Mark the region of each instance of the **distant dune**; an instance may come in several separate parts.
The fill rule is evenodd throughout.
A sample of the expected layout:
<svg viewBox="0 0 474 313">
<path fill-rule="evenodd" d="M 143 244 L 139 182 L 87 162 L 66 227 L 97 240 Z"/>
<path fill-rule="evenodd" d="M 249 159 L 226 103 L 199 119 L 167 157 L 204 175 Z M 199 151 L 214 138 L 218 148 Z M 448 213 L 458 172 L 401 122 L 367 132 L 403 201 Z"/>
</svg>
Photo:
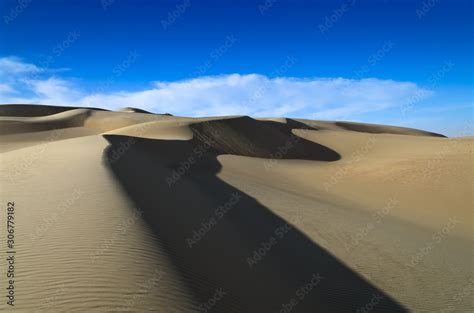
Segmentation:
<svg viewBox="0 0 474 313">
<path fill-rule="evenodd" d="M 0 105 L 1 202 L 15 202 L 15 312 L 304 312 L 471 312 L 474 308 L 472 293 L 474 286 L 473 137 L 453 138 L 416 129 L 370 124 L 283 118 L 254 118 L 243 116 L 192 118 L 153 113 L 131 107 L 116 111 L 98 109 L 33 105 Z M 8 235 L 6 227 L 2 222 L 0 237 L 5 244 Z M 6 298 L 7 276 L 1 275 L 0 284 Z M 2 220 L 8 216 L 6 206 L 2 213 Z M 3 302 L 1 310 L 10 308 Z"/>
</svg>

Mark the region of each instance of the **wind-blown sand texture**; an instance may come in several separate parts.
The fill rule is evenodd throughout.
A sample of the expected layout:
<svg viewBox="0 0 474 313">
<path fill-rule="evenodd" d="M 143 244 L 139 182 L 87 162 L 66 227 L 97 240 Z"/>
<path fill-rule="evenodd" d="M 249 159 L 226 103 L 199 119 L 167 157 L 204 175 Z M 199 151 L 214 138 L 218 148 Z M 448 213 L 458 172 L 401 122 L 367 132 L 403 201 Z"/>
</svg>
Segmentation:
<svg viewBox="0 0 474 313">
<path fill-rule="evenodd" d="M 389 126 L 283 118 L 257 119 L 244 116 L 202 118 L 185 118 L 128 108 L 115 112 L 97 109 L 27 105 L 1 105 L 0 110 L 1 185 L 2 221 L 6 217 L 6 202 L 15 201 L 15 312 L 329 312 L 470 312 L 474 310 L 473 227 L 473 137 L 451 138 L 419 130 Z M 0 284 L 3 300 L 0 311 L 11 309 L 5 302 L 6 275 L 2 274 Z M 0 236 L 4 248 L 7 234 L 3 221 Z"/>
</svg>

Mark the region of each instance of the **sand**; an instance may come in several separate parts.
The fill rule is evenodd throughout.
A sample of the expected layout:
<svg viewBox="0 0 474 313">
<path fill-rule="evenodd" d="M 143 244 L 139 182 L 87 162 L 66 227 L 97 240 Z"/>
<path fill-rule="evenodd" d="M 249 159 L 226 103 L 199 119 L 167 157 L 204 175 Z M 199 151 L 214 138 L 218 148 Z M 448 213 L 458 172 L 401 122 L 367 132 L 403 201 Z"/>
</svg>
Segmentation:
<svg viewBox="0 0 474 313">
<path fill-rule="evenodd" d="M 2 260 L 0 311 L 11 309 L 17 312 L 259 312 L 469 312 L 473 311 L 474 265 L 473 172 L 473 137 L 450 138 L 420 130 L 381 125 L 282 118 L 255 119 L 243 116 L 192 118 L 153 113 L 129 107 L 116 112 L 98 109 L 26 105 L 1 105 L 0 110 L 0 155 L 2 220 L 7 219 L 7 202 L 14 202 L 15 239 L 14 290 L 14 308 L 7 304 L 7 259 Z M 7 252 L 7 225 L 2 221 L 0 229 L 3 253 Z"/>
</svg>

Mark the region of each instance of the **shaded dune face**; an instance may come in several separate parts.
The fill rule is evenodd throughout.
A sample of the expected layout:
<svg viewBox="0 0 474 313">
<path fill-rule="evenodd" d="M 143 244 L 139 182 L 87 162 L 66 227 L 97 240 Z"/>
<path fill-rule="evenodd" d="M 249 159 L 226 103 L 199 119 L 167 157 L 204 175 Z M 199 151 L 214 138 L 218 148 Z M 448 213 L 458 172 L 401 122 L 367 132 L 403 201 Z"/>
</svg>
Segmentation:
<svg viewBox="0 0 474 313">
<path fill-rule="evenodd" d="M 150 112 L 142 109 L 131 107 L 125 107 L 120 109 L 119 108 L 118 112 L 124 112 L 135 113 L 139 113 L 154 114 Z"/>
<path fill-rule="evenodd" d="M 185 141 L 148 139 L 118 135 L 103 135 L 110 144 L 104 152 L 104 162 L 121 185 L 128 196 L 144 212 L 142 216 L 162 243 L 162 248 L 186 284 L 201 303 L 207 303 L 216 290 L 222 290 L 224 295 L 209 312 L 324 312 L 333 313 L 354 311 L 365 306 L 375 295 L 381 299 L 374 312 L 406 312 L 405 308 L 354 272 L 292 225 L 250 196 L 221 180 L 216 174 L 222 169 L 216 157 L 220 154 L 232 152 L 240 155 L 265 156 L 272 152 L 271 145 L 284 140 L 290 129 L 274 130 L 264 123 L 258 131 L 266 131 L 266 143 L 254 129 L 243 129 L 242 139 L 233 138 L 231 143 L 224 140 L 231 133 L 235 131 L 236 124 L 254 123 L 245 119 L 196 124 L 191 126 L 195 135 L 192 140 Z M 291 157 L 316 159 L 329 161 L 339 157 L 336 152 L 317 144 L 301 141 L 302 146 Z M 262 260 L 249 262 L 258 249 L 264 252 Z M 260 140 L 265 148 L 255 149 L 252 140 Z M 207 139 L 212 147 L 206 150 L 201 149 Z M 184 172 L 180 171 L 185 163 L 191 163 L 192 158 L 192 163 Z M 287 231 L 284 237 L 278 238 L 278 231 Z M 215 137 L 215 130 L 226 136 Z M 117 153 L 125 148 L 127 153 Z M 269 249 L 262 249 L 266 245 Z"/>
<path fill-rule="evenodd" d="M 118 112 L 135 113 L 139 113 L 152 114 L 161 115 L 172 116 L 172 114 L 166 113 L 163 114 L 153 113 L 149 111 L 134 107 L 125 107 L 118 110 L 116 111 Z"/>
<path fill-rule="evenodd" d="M 269 121 L 260 121 L 248 117 L 235 118 L 202 122 L 190 125 L 194 135 L 193 144 L 199 147 L 205 147 L 209 146 L 215 154 L 229 154 L 253 157 L 281 159 L 299 159 L 323 161 L 335 161 L 340 159 L 340 155 L 335 151 L 325 146 L 307 140 L 297 136 L 292 133 L 292 129 L 300 128 L 309 129 L 314 129 L 295 121 L 287 123 L 281 123 Z"/>
<path fill-rule="evenodd" d="M 0 116 L 23 117 L 35 117 L 51 115 L 59 113 L 77 109 L 81 109 L 81 107 L 54 106 L 45 105 L 17 104 L 12 104 L 10 105 L 0 105 Z M 108 110 L 97 108 L 86 108 L 82 107 L 82 109 L 91 109 L 101 111 L 108 111 Z"/>
<path fill-rule="evenodd" d="M 76 111 L 66 112 L 71 110 L 67 110 L 56 114 L 64 116 L 53 119 L 48 119 L 47 115 L 44 118 L 40 117 L 34 117 L 35 121 L 27 120 L 23 117 L 12 118 L 8 120 L 3 120 L 0 126 L 0 133 L 4 135 L 11 134 L 29 133 L 52 130 L 57 130 L 84 126 L 85 122 L 92 114 L 92 110 L 84 110 L 78 114 Z"/>
</svg>

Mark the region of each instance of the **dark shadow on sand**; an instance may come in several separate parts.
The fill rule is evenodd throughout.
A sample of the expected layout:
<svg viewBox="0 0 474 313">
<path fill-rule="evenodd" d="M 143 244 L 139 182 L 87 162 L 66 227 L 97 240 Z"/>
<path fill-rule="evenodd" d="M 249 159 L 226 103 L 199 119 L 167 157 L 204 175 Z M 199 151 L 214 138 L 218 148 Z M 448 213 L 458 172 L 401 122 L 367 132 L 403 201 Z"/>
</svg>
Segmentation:
<svg viewBox="0 0 474 313">
<path fill-rule="evenodd" d="M 288 229 L 288 222 L 276 215 L 253 198 L 215 176 L 222 168 L 217 159 L 219 152 L 212 147 L 202 151 L 202 143 L 195 132 L 194 138 L 188 141 L 170 140 L 155 140 L 116 135 L 104 135 L 111 145 L 104 152 L 105 162 L 134 203 L 144 211 L 143 217 L 163 244 L 164 253 L 168 256 L 185 283 L 193 293 L 198 302 L 205 303 L 214 295 L 216 289 L 222 288 L 226 294 L 207 312 L 302 312 L 306 313 L 319 312 L 337 313 L 342 312 L 354 312 L 379 297 L 371 312 L 407 312 L 404 308 L 388 295 L 372 285 L 294 227 L 287 231 L 281 239 L 276 230 Z M 269 243 L 272 236 L 276 241 L 260 260 L 249 265 L 248 258 L 254 257 L 254 251 Z M 189 163 L 192 157 L 194 161 L 183 175 L 176 175 L 185 162 Z M 228 210 L 221 219 L 215 210 L 227 203 Z M 198 241 L 193 233 L 200 229 L 207 229 Z M 118 157 L 113 157 L 121 148 L 124 152 Z M 204 227 L 202 222 L 211 223 L 212 227 Z M 307 293 L 300 289 L 307 284 Z M 314 279 L 319 275 L 323 280 Z"/>
</svg>

